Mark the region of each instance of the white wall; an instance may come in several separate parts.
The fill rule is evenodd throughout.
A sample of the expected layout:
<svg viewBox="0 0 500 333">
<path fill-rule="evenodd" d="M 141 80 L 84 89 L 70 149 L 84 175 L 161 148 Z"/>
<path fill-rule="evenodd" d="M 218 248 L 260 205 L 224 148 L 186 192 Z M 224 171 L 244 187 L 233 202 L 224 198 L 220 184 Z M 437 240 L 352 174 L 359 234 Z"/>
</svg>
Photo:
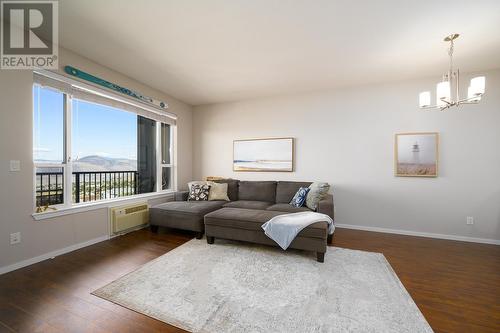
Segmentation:
<svg viewBox="0 0 500 333">
<path fill-rule="evenodd" d="M 48 220 L 34 221 L 31 215 L 33 209 L 32 144 L 32 91 L 33 77 L 31 71 L 11 70 L 0 70 L 0 268 L 25 260 L 107 235 L 107 209 L 101 209 L 89 212 L 63 216 Z M 179 187 L 183 187 L 192 177 L 192 107 L 169 96 L 66 50 L 60 49 L 60 67 L 71 65 L 93 74 L 168 102 L 170 111 L 178 115 L 178 177 Z M 9 172 L 9 160 L 21 160 L 21 172 Z M 10 246 L 10 233 L 22 232 L 22 243 Z"/>
<path fill-rule="evenodd" d="M 487 93 L 480 105 L 469 105 L 443 112 L 419 110 L 417 106 L 419 91 L 433 88 L 438 78 L 382 85 L 360 87 L 326 92 L 287 96 L 195 107 L 193 126 L 193 175 L 199 179 L 209 175 L 249 180 L 285 180 L 326 181 L 333 184 L 336 208 L 336 222 L 342 224 L 500 240 L 500 70 L 487 72 Z M 234 139 L 287 136 L 296 137 L 296 171 L 291 173 L 232 172 L 232 144 Z M 393 161 L 395 132 L 424 132 L 435 131 L 441 133 L 439 178 L 403 178 L 394 176 Z M 475 225 L 466 225 L 466 216 L 475 216 Z M 464 75 L 463 82 L 468 81 L 470 75 Z"/>
</svg>

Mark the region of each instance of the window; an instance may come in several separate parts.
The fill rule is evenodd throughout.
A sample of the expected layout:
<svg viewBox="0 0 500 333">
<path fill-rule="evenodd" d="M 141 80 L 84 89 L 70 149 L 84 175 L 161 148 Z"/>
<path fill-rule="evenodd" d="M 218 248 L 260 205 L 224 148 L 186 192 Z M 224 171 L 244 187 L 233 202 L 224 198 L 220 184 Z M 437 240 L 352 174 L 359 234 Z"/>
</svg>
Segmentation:
<svg viewBox="0 0 500 333">
<path fill-rule="evenodd" d="M 45 88 L 35 85 L 33 89 L 34 122 L 33 141 L 33 151 L 35 170 L 36 174 L 35 181 L 35 196 L 36 206 L 55 205 L 64 203 L 64 176 L 66 172 L 64 143 L 65 101 L 65 96 L 60 92 L 49 88 Z"/>
<path fill-rule="evenodd" d="M 173 189 L 173 161 L 172 157 L 173 143 L 172 129 L 174 125 L 162 121 L 163 118 L 146 112 L 139 107 L 130 105 L 87 92 L 75 91 L 55 81 L 53 87 L 35 76 L 33 92 L 34 117 L 33 154 L 35 169 L 35 206 L 54 205 L 69 206 L 85 203 L 168 190 Z"/>
<path fill-rule="evenodd" d="M 101 200 L 143 193 L 153 192 L 155 188 L 140 191 L 137 185 L 138 175 L 137 146 L 138 116 L 129 112 L 79 99 L 73 99 L 71 105 L 72 138 L 71 155 L 74 188 L 72 196 L 73 203 Z M 147 162 L 154 164 L 154 160 Z"/>
</svg>

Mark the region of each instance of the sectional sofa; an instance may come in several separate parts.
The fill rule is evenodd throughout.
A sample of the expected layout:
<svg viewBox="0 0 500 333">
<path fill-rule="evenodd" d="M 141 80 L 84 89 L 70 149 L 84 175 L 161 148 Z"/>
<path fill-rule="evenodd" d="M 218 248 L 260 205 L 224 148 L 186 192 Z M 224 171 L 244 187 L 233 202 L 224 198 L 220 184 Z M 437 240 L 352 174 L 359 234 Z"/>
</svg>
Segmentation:
<svg viewBox="0 0 500 333">
<path fill-rule="evenodd" d="M 205 232 L 208 244 L 213 244 L 216 238 L 236 240 L 278 246 L 275 242 L 266 236 L 261 226 L 274 216 L 295 212 L 312 211 L 306 207 L 293 207 L 289 203 L 299 188 L 309 186 L 311 182 L 277 181 L 241 181 L 233 179 L 216 180 L 216 182 L 228 184 L 228 196 L 231 201 L 187 201 L 188 191 L 175 193 L 175 200 L 155 206 L 150 209 L 150 224 L 152 232 L 157 232 L 159 226 L 196 231 L 198 239 L 202 237 Z M 327 244 L 331 242 L 331 238 L 328 234 L 328 226 L 326 221 L 312 224 L 301 231 L 288 248 L 312 251 L 316 252 L 318 261 L 323 262 Z M 329 194 L 319 202 L 316 211 L 334 217 L 334 209 L 333 196 Z"/>
</svg>

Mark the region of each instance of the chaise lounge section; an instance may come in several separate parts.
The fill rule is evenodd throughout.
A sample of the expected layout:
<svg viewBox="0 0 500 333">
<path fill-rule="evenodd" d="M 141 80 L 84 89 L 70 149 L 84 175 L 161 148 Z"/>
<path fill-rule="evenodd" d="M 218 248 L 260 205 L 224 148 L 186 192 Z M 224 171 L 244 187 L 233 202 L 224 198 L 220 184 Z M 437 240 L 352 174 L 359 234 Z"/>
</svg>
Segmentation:
<svg viewBox="0 0 500 333">
<path fill-rule="evenodd" d="M 262 228 L 263 224 L 273 217 L 289 213 L 285 212 L 236 208 L 223 208 L 205 215 L 205 226 L 207 241 L 210 245 L 214 243 L 215 238 L 236 240 L 274 246 L 278 245 L 274 241 L 265 235 Z M 318 222 L 307 227 L 300 232 L 290 245 L 289 248 L 311 251 L 316 252 L 318 261 L 323 262 L 327 244 L 328 234 L 328 226 L 326 222 Z"/>
<path fill-rule="evenodd" d="M 225 201 L 202 201 L 198 202 L 192 201 L 174 201 L 165 203 L 155 206 L 150 209 L 150 226 L 152 231 L 157 232 L 159 226 L 164 227 L 187 230 L 196 232 L 196 238 L 201 239 L 204 232 L 204 217 L 206 214 L 219 209 L 224 205 Z"/>
</svg>

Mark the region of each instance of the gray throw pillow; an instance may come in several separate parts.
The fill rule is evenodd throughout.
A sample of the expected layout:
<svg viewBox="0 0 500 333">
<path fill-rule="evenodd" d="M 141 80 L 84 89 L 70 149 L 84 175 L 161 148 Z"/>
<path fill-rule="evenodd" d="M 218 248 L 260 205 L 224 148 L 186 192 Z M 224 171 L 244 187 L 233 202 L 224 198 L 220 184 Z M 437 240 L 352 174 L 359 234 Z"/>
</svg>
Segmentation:
<svg viewBox="0 0 500 333">
<path fill-rule="evenodd" d="M 312 210 L 316 211 L 319 201 L 320 201 L 325 197 L 330 187 L 329 183 L 315 182 L 309 186 L 310 189 L 307 195 L 306 200 L 306 206 Z"/>
</svg>

